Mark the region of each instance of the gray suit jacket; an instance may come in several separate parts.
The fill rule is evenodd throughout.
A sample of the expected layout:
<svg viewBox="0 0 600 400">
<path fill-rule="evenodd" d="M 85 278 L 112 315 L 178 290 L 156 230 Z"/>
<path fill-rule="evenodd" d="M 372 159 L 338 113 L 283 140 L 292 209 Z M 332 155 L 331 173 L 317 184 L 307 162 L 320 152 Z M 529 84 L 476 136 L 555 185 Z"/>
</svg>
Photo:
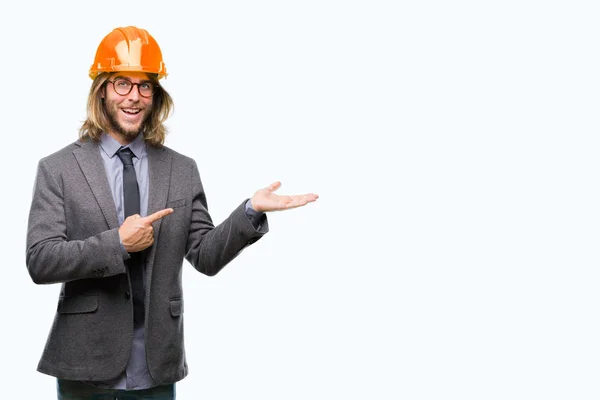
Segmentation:
<svg viewBox="0 0 600 400">
<path fill-rule="evenodd" d="M 116 377 L 125 369 L 131 350 L 133 323 L 133 310 L 130 285 L 119 240 L 116 210 L 97 143 L 90 141 L 78 141 L 39 161 L 28 225 L 26 263 L 31 277 L 36 284 L 62 283 L 56 314 L 44 351 L 38 366 L 38 371 L 64 379 L 87 381 L 106 381 Z M 183 315 L 182 266 L 184 257 L 200 272 L 212 276 L 238 255 L 241 250 L 257 240 L 269 230 L 266 219 L 258 232 L 245 214 L 243 202 L 222 223 L 215 227 L 208 212 L 206 200 L 196 163 L 191 159 L 166 147 L 156 148 L 148 145 L 149 191 L 148 214 L 167 208 L 173 208 L 175 212 L 154 223 L 154 243 L 146 252 L 146 288 L 145 299 L 146 315 L 145 338 L 149 370 L 156 384 L 172 383 L 182 379 L 187 375 L 183 338 Z"/>
</svg>

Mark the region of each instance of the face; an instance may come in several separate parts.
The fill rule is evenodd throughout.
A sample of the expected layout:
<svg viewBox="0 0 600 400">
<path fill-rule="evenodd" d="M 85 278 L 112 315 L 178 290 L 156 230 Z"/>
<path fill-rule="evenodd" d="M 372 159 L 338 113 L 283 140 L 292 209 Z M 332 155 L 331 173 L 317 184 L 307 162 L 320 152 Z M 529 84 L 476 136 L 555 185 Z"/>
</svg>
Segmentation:
<svg viewBox="0 0 600 400">
<path fill-rule="evenodd" d="M 134 140 L 140 131 L 143 124 L 146 119 L 150 114 L 152 109 L 152 96 L 146 98 L 140 94 L 140 86 L 134 85 L 128 94 L 122 95 L 115 91 L 115 86 L 112 82 L 118 82 L 122 79 L 142 85 L 152 83 L 147 74 L 139 72 L 120 72 L 112 75 L 104 88 L 102 95 L 105 107 L 111 123 L 112 128 L 109 134 L 121 142 L 129 143 Z M 124 91 L 118 87 L 117 88 L 120 92 Z"/>
</svg>

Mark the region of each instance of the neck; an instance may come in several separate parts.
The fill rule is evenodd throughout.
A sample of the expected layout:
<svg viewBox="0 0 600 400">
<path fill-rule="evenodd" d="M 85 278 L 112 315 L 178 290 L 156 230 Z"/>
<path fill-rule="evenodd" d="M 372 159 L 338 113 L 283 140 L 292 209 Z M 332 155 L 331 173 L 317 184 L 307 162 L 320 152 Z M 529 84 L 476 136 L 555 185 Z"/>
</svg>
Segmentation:
<svg viewBox="0 0 600 400">
<path fill-rule="evenodd" d="M 132 136 L 127 136 L 111 131 L 107 133 L 120 144 L 124 146 L 131 144 L 135 139 L 138 135 Z"/>
</svg>

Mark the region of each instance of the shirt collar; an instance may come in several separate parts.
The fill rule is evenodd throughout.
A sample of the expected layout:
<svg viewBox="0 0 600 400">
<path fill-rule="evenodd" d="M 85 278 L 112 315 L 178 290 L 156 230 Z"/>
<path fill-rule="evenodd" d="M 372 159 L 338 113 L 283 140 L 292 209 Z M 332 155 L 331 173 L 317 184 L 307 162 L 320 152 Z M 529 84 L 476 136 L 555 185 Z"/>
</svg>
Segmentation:
<svg viewBox="0 0 600 400">
<path fill-rule="evenodd" d="M 129 147 L 135 156 L 135 157 L 139 159 L 146 154 L 146 147 L 143 134 L 141 133 L 135 138 L 133 142 L 126 146 L 123 146 L 109 134 L 103 132 L 100 138 L 100 145 L 102 149 L 107 155 L 111 159 L 116 155 L 117 151 L 123 147 Z"/>
</svg>

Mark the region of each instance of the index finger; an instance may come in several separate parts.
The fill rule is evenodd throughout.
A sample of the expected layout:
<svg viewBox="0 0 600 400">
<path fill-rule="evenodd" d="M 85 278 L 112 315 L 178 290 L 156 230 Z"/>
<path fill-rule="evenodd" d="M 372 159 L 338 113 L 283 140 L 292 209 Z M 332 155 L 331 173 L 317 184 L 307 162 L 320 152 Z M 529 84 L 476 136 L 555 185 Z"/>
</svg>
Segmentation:
<svg viewBox="0 0 600 400">
<path fill-rule="evenodd" d="M 164 217 L 170 214 L 174 211 L 171 207 L 167 209 L 163 209 L 145 217 L 151 223 L 152 223 L 159 220 Z"/>
</svg>

